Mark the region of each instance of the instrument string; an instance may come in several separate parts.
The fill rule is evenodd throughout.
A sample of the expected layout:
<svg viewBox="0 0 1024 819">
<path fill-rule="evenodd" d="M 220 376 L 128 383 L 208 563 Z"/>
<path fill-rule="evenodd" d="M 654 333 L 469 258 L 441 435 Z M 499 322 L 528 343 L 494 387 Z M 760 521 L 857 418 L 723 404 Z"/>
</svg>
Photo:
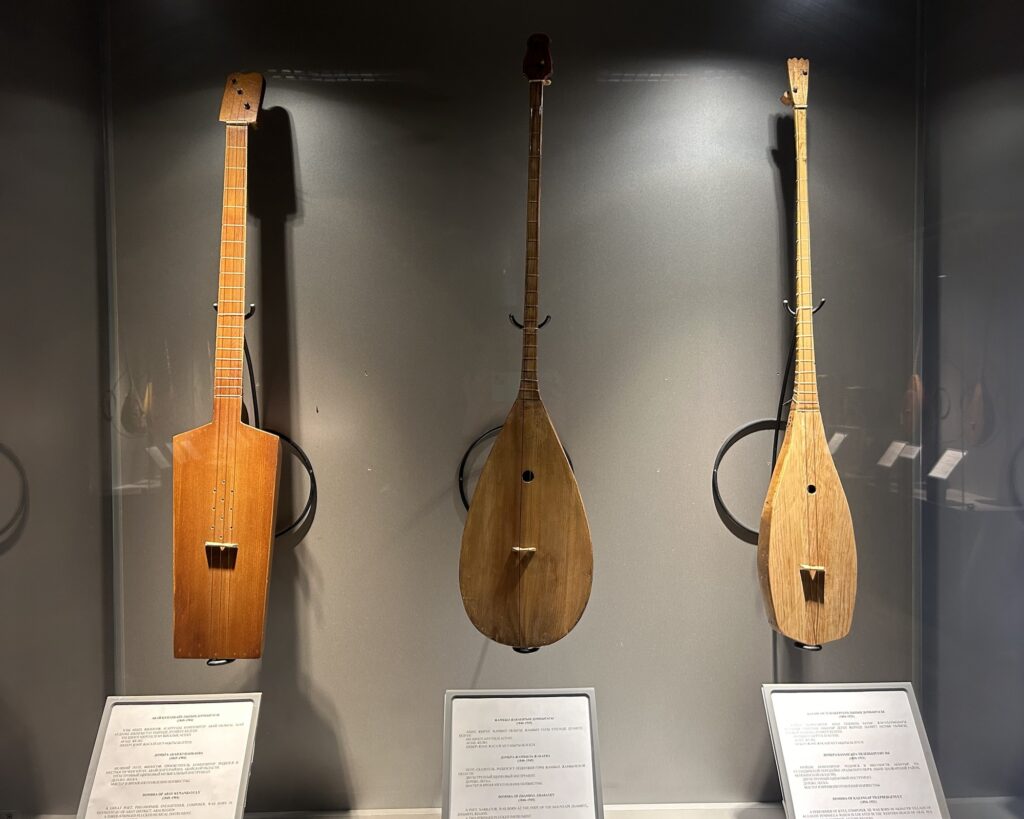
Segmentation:
<svg viewBox="0 0 1024 819">
<path fill-rule="evenodd" d="M 807 399 L 812 417 L 820 414 L 817 392 L 815 361 L 813 341 L 813 317 L 807 167 L 807 130 L 806 107 L 794 111 L 797 153 L 797 225 L 797 326 L 798 342 L 802 352 L 800 372 L 796 377 L 798 399 Z M 809 565 L 822 566 L 822 557 L 815 535 L 819 530 L 818 522 L 817 495 L 809 490 L 817 484 L 814 458 L 810 447 L 804 447 L 805 520 Z M 809 615 L 814 633 L 817 633 L 821 610 L 815 596 L 811 601 Z M 800 418 L 805 436 L 818 434 L 817 428 L 807 430 L 808 420 L 803 413 Z M 801 318 L 806 327 L 801 334 Z M 807 317 L 802 319 L 801 312 Z"/>
<path fill-rule="evenodd" d="M 234 147 L 241 152 L 241 159 L 236 162 L 241 169 L 242 180 L 240 185 L 242 200 L 240 209 L 234 209 L 241 211 L 240 228 L 242 239 L 239 264 L 241 271 L 239 286 L 240 299 L 239 310 L 234 311 L 233 320 L 237 322 L 238 334 L 242 339 L 242 347 L 244 347 L 245 325 L 245 299 L 247 235 L 246 223 L 248 208 L 247 196 L 248 140 L 248 126 L 228 126 L 229 130 L 235 130 L 240 137 L 239 144 Z M 241 363 L 239 361 L 238 374 L 238 402 L 237 415 L 232 418 L 231 470 L 225 496 L 227 510 L 227 542 L 235 543 L 234 524 L 235 483 L 237 474 L 237 442 L 241 420 L 242 395 L 244 391 Z M 226 611 L 229 615 L 232 610 L 233 579 L 239 557 L 240 544 L 229 558 L 231 572 L 225 574 L 226 592 Z"/>
<path fill-rule="evenodd" d="M 539 214 L 541 147 L 544 80 L 530 80 L 529 88 L 530 120 L 529 124 L 526 269 L 524 284 L 523 339 L 521 385 L 520 452 L 519 473 L 516 477 L 519 501 L 520 539 L 519 546 L 537 547 L 536 540 L 527 544 L 521 543 L 524 525 L 524 470 L 533 467 L 526 460 L 527 453 L 525 435 L 527 411 L 526 401 L 539 400 L 539 385 L 537 367 L 537 338 L 539 281 Z M 530 558 L 536 559 L 536 553 L 519 551 L 517 555 L 518 592 L 520 633 L 525 639 L 526 627 L 526 599 L 523 563 L 528 567 Z M 520 648 L 531 648 L 528 644 Z"/>
<path fill-rule="evenodd" d="M 226 456 L 228 445 L 228 430 L 225 405 L 229 400 L 215 367 L 214 374 L 214 383 L 217 448 L 214 495 L 215 499 L 214 544 L 212 548 L 211 611 L 210 643 L 208 652 L 214 659 L 219 652 L 213 650 L 222 627 L 223 550 L 218 544 L 224 543 L 224 522 L 226 471 Z M 227 222 L 226 218 L 231 169 L 231 139 L 230 126 L 225 131 L 224 178 L 224 188 L 222 198 L 222 223 L 221 230 L 216 350 L 226 351 L 227 330 L 230 326 L 225 289 L 226 239 Z"/>
</svg>

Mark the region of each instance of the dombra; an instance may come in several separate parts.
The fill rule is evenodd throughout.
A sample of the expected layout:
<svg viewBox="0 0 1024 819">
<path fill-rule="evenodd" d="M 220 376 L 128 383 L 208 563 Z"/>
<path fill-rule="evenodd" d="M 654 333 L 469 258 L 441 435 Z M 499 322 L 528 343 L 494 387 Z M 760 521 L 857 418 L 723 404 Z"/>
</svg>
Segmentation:
<svg viewBox="0 0 1024 819">
<path fill-rule="evenodd" d="M 586 515 L 574 474 L 540 396 L 537 363 L 539 256 L 538 252 L 543 93 L 550 81 L 551 65 L 548 37 L 537 34 L 530 36 L 523 70 L 529 81 L 530 122 L 527 211 L 527 236 L 521 381 L 517 397 L 492 448 L 477 485 L 463 533 L 460 563 L 460 590 L 466 611 L 475 628 L 491 639 L 524 652 L 556 642 L 570 632 L 584 612 L 590 595 L 593 568 L 592 545 Z"/>
<path fill-rule="evenodd" d="M 217 315 L 212 422 L 173 438 L 173 541 L 174 657 L 216 661 L 261 657 L 277 498 L 279 437 L 242 423 L 242 410 L 245 303 L 245 265 L 248 128 L 257 118 L 263 90 L 263 78 L 258 74 L 233 74 L 228 78 L 219 118 L 226 123 L 225 167 Z"/>
<path fill-rule="evenodd" d="M 807 167 L 807 99 L 809 61 L 801 59 L 788 60 L 789 88 L 782 101 L 794 107 L 797 163 L 796 218 L 796 344 L 794 390 L 786 432 L 763 508 L 758 539 L 758 571 L 769 622 L 775 629 L 794 640 L 799 647 L 812 649 L 845 636 L 851 628 L 857 585 L 857 560 L 852 520 L 848 503 L 828 446 L 819 407 L 814 350 Z"/>
</svg>

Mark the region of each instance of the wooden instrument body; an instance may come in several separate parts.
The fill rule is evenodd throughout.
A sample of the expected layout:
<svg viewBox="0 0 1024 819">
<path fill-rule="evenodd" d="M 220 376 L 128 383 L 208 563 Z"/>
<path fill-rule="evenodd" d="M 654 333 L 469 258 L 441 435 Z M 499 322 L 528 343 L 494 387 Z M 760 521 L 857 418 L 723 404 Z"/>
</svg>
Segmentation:
<svg viewBox="0 0 1024 819">
<path fill-rule="evenodd" d="M 798 643 L 810 647 L 841 638 L 850 631 L 857 587 L 857 560 L 851 512 L 828 446 L 818 402 L 817 375 L 814 346 L 807 166 L 807 134 L 806 125 L 809 60 L 796 58 L 788 60 L 789 87 L 782 101 L 794 107 L 796 158 L 796 281 L 794 390 L 786 433 L 771 480 L 762 513 L 758 542 L 758 572 L 770 625 Z"/>
<path fill-rule="evenodd" d="M 587 519 L 574 474 L 540 396 L 537 366 L 539 267 L 539 219 L 543 94 L 552 70 L 548 36 L 536 33 L 529 38 L 522 69 L 529 82 L 530 117 L 527 183 L 526 258 L 524 290 L 522 366 L 519 394 L 486 461 L 469 510 L 460 555 L 460 592 L 469 618 L 481 633 L 493 640 L 522 650 L 551 644 L 565 636 L 580 619 L 589 599 L 593 569 L 592 547 Z"/>
<path fill-rule="evenodd" d="M 587 518 L 575 477 L 541 399 L 520 397 L 514 404 L 486 462 L 474 494 L 463 535 L 460 563 L 460 591 L 468 616 L 480 633 L 500 643 L 520 648 L 545 646 L 562 638 L 577 624 L 589 600 L 593 568 L 592 546 Z"/>
<path fill-rule="evenodd" d="M 241 422 L 244 383 L 246 222 L 248 178 L 248 129 L 257 119 L 264 86 L 261 74 L 237 73 L 228 76 L 219 117 L 226 125 L 215 351 L 211 367 L 213 378 L 213 422 L 173 437 L 173 645 L 175 657 L 205 659 L 259 658 L 262 650 L 278 484 L 279 437 Z"/>
<path fill-rule="evenodd" d="M 173 556 L 174 656 L 178 658 L 257 658 L 261 656 L 273 541 L 278 481 L 279 437 L 242 423 L 239 419 L 222 419 L 173 437 Z M 207 543 L 232 543 L 234 548 L 207 547 Z"/>
<path fill-rule="evenodd" d="M 758 572 L 769 620 L 774 629 L 805 645 L 818 645 L 844 637 L 851 628 L 857 585 L 857 559 L 851 512 L 832 458 L 819 411 L 792 410 L 762 513 L 758 545 Z"/>
</svg>

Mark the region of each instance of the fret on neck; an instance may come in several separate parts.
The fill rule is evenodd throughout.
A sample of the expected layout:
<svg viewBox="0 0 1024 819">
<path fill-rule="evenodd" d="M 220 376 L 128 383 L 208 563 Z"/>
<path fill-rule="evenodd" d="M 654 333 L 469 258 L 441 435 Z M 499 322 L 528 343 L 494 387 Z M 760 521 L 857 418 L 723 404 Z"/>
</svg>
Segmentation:
<svg viewBox="0 0 1024 819">
<path fill-rule="evenodd" d="M 244 324 L 246 311 L 245 292 L 246 221 L 247 213 L 247 157 L 248 125 L 227 124 L 226 129 L 218 299 L 214 372 L 214 419 L 225 415 L 240 419 L 243 388 Z"/>
<path fill-rule="evenodd" d="M 813 331 L 813 309 L 807 171 L 806 108 L 798 108 L 794 110 L 796 140 L 796 312 L 795 322 L 796 342 L 794 388 L 792 410 L 797 411 L 815 411 L 819 410 Z"/>
<path fill-rule="evenodd" d="M 537 342 L 539 299 L 539 216 L 543 103 L 543 82 L 531 81 L 529 85 L 530 91 L 530 118 L 528 174 L 526 253 L 523 322 L 523 341 L 521 379 L 519 396 L 526 399 L 539 399 L 539 385 L 537 373 Z"/>
</svg>

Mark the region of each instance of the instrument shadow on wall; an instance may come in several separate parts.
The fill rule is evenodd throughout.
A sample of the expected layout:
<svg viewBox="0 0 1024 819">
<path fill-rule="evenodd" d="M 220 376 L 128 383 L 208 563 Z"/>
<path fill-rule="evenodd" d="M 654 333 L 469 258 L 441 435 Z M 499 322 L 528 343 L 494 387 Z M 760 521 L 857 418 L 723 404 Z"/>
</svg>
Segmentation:
<svg viewBox="0 0 1024 819">
<path fill-rule="evenodd" d="M 298 549 L 315 517 L 315 504 L 297 528 L 276 538 L 270 585 L 265 650 L 255 685 L 266 695 L 260 717 L 261 752 L 255 758 L 248 803 L 259 811 L 350 809 L 352 797 L 339 731 L 342 719 L 306 676 L 299 654 L 298 616 L 322 590 L 319 578 L 309 577 L 309 561 L 303 562 Z M 293 430 L 292 392 L 293 380 L 294 275 L 291 242 L 295 218 L 301 219 L 296 192 L 296 166 L 291 116 L 283 107 L 263 109 L 259 127 L 251 134 L 249 150 L 250 176 L 248 209 L 259 225 L 255 265 L 260 274 L 255 319 L 258 323 L 259 355 L 254 363 L 259 389 L 260 426 L 290 435 Z M 294 520 L 301 509 L 295 495 L 306 496 L 307 487 L 303 466 L 295 457 L 283 457 L 277 519 L 279 530 Z M 282 448 L 282 455 L 292 454 L 287 446 Z"/>
<path fill-rule="evenodd" d="M 777 173 L 777 212 L 779 216 L 779 237 L 780 257 L 778 270 L 782 292 L 791 303 L 795 303 L 795 280 L 792 274 L 796 267 L 796 237 L 795 232 L 796 210 L 795 196 L 796 186 L 796 149 L 794 119 L 790 114 L 769 116 L 770 129 L 774 131 L 774 147 L 770 149 L 771 161 Z M 772 630 L 772 678 L 775 683 L 802 681 L 805 677 L 806 654 L 791 647 L 785 637 Z M 792 327 L 788 316 L 782 312 L 781 332 L 779 342 L 780 356 L 787 356 L 792 340 Z M 773 469 L 781 440 L 782 431 L 777 429 L 773 439 L 771 461 Z M 786 384 L 779 385 L 782 395 L 791 396 L 792 367 Z M 789 409 L 788 405 L 778 407 L 778 420 L 785 422 Z"/>
<path fill-rule="evenodd" d="M 260 386 L 260 426 L 290 435 L 293 431 L 291 402 L 294 319 L 291 238 L 295 218 L 299 216 L 296 192 L 295 163 L 291 122 L 288 112 L 279 106 L 262 111 L 259 127 L 251 135 L 249 211 L 259 224 L 257 265 L 260 272 L 260 283 L 256 317 L 259 329 L 260 361 L 256 371 Z M 301 464 L 292 458 L 283 459 L 277 520 L 282 526 L 296 519 L 295 497 L 298 492 L 305 498 Z M 314 507 L 296 529 L 276 541 L 275 547 L 287 549 L 296 546 L 309 530 L 315 515 Z"/>
<path fill-rule="evenodd" d="M 795 209 L 796 169 L 796 148 L 793 116 L 787 115 L 770 115 L 770 129 L 774 131 L 774 147 L 770 149 L 771 161 L 777 173 L 777 211 L 779 218 L 780 259 L 779 264 L 780 289 L 792 303 L 795 296 L 795 281 L 792 273 L 796 265 Z M 780 355 L 785 356 L 791 344 L 792 338 L 791 324 L 781 312 L 783 318 L 779 340 Z"/>
</svg>

